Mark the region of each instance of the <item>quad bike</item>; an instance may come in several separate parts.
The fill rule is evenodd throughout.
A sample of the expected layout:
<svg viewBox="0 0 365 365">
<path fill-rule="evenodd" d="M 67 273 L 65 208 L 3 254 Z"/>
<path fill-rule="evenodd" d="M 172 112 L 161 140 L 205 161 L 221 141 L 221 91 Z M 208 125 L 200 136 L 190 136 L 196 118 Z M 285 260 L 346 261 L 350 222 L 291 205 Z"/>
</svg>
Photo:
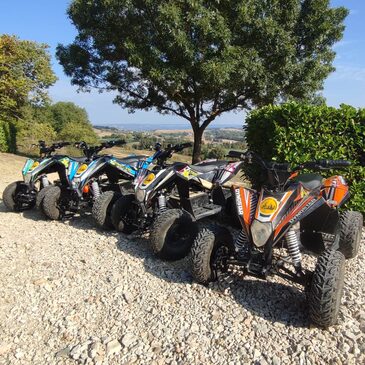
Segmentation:
<svg viewBox="0 0 365 365">
<path fill-rule="evenodd" d="M 184 143 L 173 146 L 169 145 L 166 149 L 160 149 L 155 156 L 156 163 L 153 169 L 143 168 L 143 160 L 139 163 L 137 175 L 134 181 L 134 192 L 122 195 L 112 206 L 110 215 L 111 221 L 115 229 L 121 232 L 129 234 L 138 229 L 145 229 L 150 225 L 157 214 L 165 210 L 168 205 L 168 197 L 175 187 L 174 181 L 175 179 L 175 169 L 179 167 L 181 168 L 188 165 L 185 163 L 177 162 L 169 165 L 165 162 L 175 153 L 192 146 L 192 143 Z"/>
<path fill-rule="evenodd" d="M 105 142 L 98 146 L 91 147 L 87 146 L 90 155 L 94 156 L 93 161 L 89 164 L 82 164 L 75 173 L 72 180 L 71 185 L 57 186 L 50 188 L 45 195 L 43 205 L 44 212 L 50 219 L 57 220 L 72 216 L 83 207 L 93 206 L 93 214 L 101 225 L 108 227 L 110 224 L 107 219 L 107 215 L 101 213 L 101 209 L 106 201 L 97 199 L 103 195 L 108 196 L 101 193 L 111 191 L 111 199 L 115 199 L 129 181 L 133 179 L 136 174 L 136 166 L 137 162 L 146 156 L 130 156 L 119 160 L 111 155 L 107 155 L 97 156 L 101 150 L 125 144 L 125 141 L 113 141 Z"/>
<path fill-rule="evenodd" d="M 204 218 L 213 217 L 224 219 L 229 224 L 233 225 L 237 224 L 237 220 L 233 211 L 234 206 L 230 188 L 232 184 L 232 179 L 241 169 L 244 162 L 231 162 L 223 160 L 209 160 L 194 165 L 176 166 L 174 170 L 174 181 L 176 188 L 168 198 L 169 208 L 159 212 L 150 230 L 150 241 L 153 251 L 161 258 L 169 260 L 178 260 L 183 258 L 190 252 L 191 246 L 198 231 L 198 221 Z M 159 199 L 161 200 L 164 194 L 160 192 Z"/>
<path fill-rule="evenodd" d="M 54 143 L 48 147 L 44 141 L 39 141 L 39 144 L 34 146 L 39 147 L 39 153 L 40 157 L 37 159 L 27 159 L 22 170 L 23 181 L 17 181 L 12 183 L 6 187 L 3 193 L 3 200 L 6 207 L 11 210 L 16 211 L 22 211 L 33 208 L 35 205 L 39 206 L 44 198 L 44 194 L 51 185 L 46 174 L 57 172 L 61 181 L 67 180 L 67 175 L 66 168 L 72 158 L 75 162 L 81 160 L 63 155 L 52 155 L 55 151 L 69 145 L 69 142 Z"/>
<path fill-rule="evenodd" d="M 227 210 L 230 201 L 231 193 L 226 184 L 239 170 L 242 162 L 231 163 L 224 161 L 210 160 L 194 165 L 190 165 L 186 163 L 176 163 L 171 166 L 152 171 L 140 171 L 136 180 L 135 193 L 123 196 L 115 203 L 112 209 L 112 221 L 117 229 L 125 233 L 129 233 L 138 228 L 145 228 L 151 225 L 150 234 L 150 239 L 154 252 L 162 258 L 172 260 L 182 259 L 188 253 L 197 231 L 196 221 L 206 217 L 217 215 Z M 171 153 L 181 150 L 181 145 L 177 145 L 166 151 L 165 157 L 170 157 Z"/>
<path fill-rule="evenodd" d="M 355 256 L 359 249 L 362 224 L 362 215 L 357 212 L 344 211 L 340 214 L 339 209 L 349 198 L 348 186 L 341 176 L 335 176 L 325 179 L 320 174 L 310 173 L 298 174 L 302 169 L 317 170 L 343 168 L 351 164 L 347 161 L 322 160 L 304 163 L 290 170 L 289 164 L 268 163 L 262 160 L 260 156 L 251 152 L 243 153 L 231 150 L 230 155 L 248 163 L 256 162 L 267 172 L 268 178 L 266 185 L 260 191 L 239 187 L 232 187 L 232 193 L 235 197 L 237 213 L 243 227 L 235 241 L 230 232 L 224 227 L 217 225 L 201 229 L 192 246 L 192 271 L 194 279 L 203 285 L 218 279 L 220 273 L 224 273 L 233 267 L 239 267 L 244 273 L 264 279 L 271 275 L 277 275 L 290 281 L 303 285 L 307 292 L 310 318 L 317 326 L 326 327 L 336 324 L 343 290 L 345 269 L 345 257 L 350 258 Z M 301 248 L 311 252 L 317 244 L 315 252 L 319 254 L 315 268 L 312 272 L 303 268 Z M 333 237 L 324 245 L 322 240 L 318 238 L 320 234 Z"/>
</svg>

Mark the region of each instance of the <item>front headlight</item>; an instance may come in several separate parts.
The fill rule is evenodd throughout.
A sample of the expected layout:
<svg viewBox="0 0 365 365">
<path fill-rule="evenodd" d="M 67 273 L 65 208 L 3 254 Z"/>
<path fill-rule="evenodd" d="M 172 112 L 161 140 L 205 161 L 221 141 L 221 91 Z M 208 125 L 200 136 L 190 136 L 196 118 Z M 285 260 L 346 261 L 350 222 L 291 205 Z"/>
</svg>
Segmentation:
<svg viewBox="0 0 365 365">
<path fill-rule="evenodd" d="M 143 202 L 145 198 L 146 193 L 145 190 L 139 189 L 137 189 L 135 193 L 136 200 L 139 202 Z"/>
<path fill-rule="evenodd" d="M 258 247 L 260 247 L 264 246 L 271 235 L 273 231 L 271 222 L 266 222 L 264 223 L 257 220 L 254 220 L 253 224 L 251 226 L 251 232 L 254 244 Z"/>
<path fill-rule="evenodd" d="M 155 174 L 151 173 L 150 172 L 144 180 L 143 180 L 142 184 L 145 185 L 149 185 L 155 178 Z"/>
<path fill-rule="evenodd" d="M 89 166 L 86 164 L 81 164 L 78 169 L 76 173 L 78 175 L 82 174 L 87 168 Z"/>
</svg>

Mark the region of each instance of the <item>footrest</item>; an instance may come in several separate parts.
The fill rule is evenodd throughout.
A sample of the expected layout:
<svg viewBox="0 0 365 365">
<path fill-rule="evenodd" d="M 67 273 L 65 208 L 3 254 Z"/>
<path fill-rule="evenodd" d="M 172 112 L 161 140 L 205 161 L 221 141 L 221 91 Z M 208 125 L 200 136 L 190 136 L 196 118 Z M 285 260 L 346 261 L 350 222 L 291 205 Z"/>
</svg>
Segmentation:
<svg viewBox="0 0 365 365">
<path fill-rule="evenodd" d="M 194 209 L 194 215 L 196 220 L 199 220 L 206 217 L 215 215 L 222 211 L 222 206 L 213 204 L 210 204 L 205 206 L 197 208 Z"/>
</svg>

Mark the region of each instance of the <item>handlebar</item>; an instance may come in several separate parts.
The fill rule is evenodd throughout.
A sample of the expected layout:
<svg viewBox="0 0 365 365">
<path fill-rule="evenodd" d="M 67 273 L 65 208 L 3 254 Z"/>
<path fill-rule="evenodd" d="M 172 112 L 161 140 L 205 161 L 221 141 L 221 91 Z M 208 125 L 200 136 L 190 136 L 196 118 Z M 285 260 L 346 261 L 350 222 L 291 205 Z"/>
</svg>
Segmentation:
<svg viewBox="0 0 365 365">
<path fill-rule="evenodd" d="M 291 169 L 291 165 L 288 163 L 279 163 L 274 161 L 268 162 L 264 161 L 259 155 L 254 152 L 250 151 L 245 152 L 237 151 L 229 151 L 228 156 L 232 158 L 237 158 L 250 163 L 254 160 L 266 169 L 286 171 L 296 171 L 301 170 L 305 168 L 315 170 L 327 169 L 336 168 L 342 168 L 346 167 L 351 166 L 351 162 L 344 160 L 329 160 L 323 159 L 312 161 L 306 162 L 295 167 Z"/>
</svg>

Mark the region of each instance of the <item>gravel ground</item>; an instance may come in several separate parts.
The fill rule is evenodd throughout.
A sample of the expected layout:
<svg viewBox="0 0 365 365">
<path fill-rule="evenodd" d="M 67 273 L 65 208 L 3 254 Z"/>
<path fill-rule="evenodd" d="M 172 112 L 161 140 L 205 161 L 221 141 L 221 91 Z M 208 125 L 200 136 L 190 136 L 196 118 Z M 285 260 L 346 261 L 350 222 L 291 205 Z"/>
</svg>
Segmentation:
<svg viewBox="0 0 365 365">
<path fill-rule="evenodd" d="M 363 279 L 365 275 L 365 250 L 363 244 L 359 255 L 355 260 L 349 261 L 339 324 L 325 331 L 309 326 L 304 295 L 299 289 L 275 278 L 265 282 L 251 278 L 231 277 L 207 288 L 192 283 L 187 259 L 173 264 L 164 262 L 154 258 L 144 237 L 128 237 L 114 233 L 105 233 L 95 229 L 91 217 L 85 214 L 66 222 L 47 222 L 39 211 L 33 210 L 19 214 L 7 212 L 1 201 L 0 209 L 0 364 L 249 364 L 365 364 L 365 297 Z M 0 197 L 7 184 L 20 178 L 20 171 L 24 158 L 0 153 L 2 172 L 0 179 Z"/>
</svg>

